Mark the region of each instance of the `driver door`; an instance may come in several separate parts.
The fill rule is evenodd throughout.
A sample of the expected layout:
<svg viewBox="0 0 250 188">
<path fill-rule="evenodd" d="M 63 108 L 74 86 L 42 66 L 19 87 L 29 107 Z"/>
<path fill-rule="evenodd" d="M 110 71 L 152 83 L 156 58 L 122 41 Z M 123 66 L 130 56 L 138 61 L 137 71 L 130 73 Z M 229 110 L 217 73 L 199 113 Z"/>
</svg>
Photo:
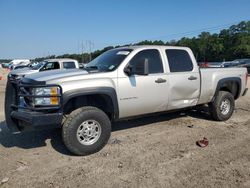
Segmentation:
<svg viewBox="0 0 250 188">
<path fill-rule="evenodd" d="M 168 87 L 167 76 L 164 72 L 163 64 L 160 52 L 156 49 L 146 49 L 139 52 L 130 60 L 129 64 L 132 68 L 132 74 L 128 77 L 124 72 L 124 76 L 118 78 L 118 85 L 119 91 L 118 95 L 119 107 L 119 114 L 121 118 L 132 116 L 163 111 L 167 109 L 168 93 Z M 140 64 L 141 61 L 148 61 L 148 75 L 138 75 L 133 73 L 133 68 Z"/>
</svg>

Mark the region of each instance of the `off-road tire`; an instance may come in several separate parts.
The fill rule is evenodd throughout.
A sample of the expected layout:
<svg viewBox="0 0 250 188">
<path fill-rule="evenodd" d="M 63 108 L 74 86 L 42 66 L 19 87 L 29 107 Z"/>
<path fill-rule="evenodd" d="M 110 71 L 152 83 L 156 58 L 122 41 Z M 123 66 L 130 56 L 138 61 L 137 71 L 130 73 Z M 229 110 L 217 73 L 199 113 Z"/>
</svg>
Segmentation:
<svg viewBox="0 0 250 188">
<path fill-rule="evenodd" d="M 63 125 L 62 130 L 62 135 L 63 141 L 68 150 L 73 153 L 73 154 L 82 156 L 92 154 L 97 152 L 101 150 L 107 143 L 110 137 L 111 133 L 111 123 L 107 115 L 101 110 L 95 107 L 89 106 L 88 106 L 77 109 L 70 113 Z M 90 145 L 84 145 L 78 140 L 77 135 L 77 131 L 82 122 L 86 121 L 89 120 L 94 120 L 99 123 L 99 124 L 101 128 L 101 133 L 99 139 L 94 143 Z"/>
<path fill-rule="evenodd" d="M 226 91 L 219 91 L 213 102 L 209 105 L 211 115 L 214 120 L 219 121 L 225 121 L 229 119 L 232 115 L 234 111 L 235 106 L 235 102 L 234 97 L 232 94 Z M 230 109 L 229 109 L 228 113 L 224 114 L 222 113 L 221 108 L 222 102 L 226 100 L 229 101 L 230 105 Z"/>
</svg>

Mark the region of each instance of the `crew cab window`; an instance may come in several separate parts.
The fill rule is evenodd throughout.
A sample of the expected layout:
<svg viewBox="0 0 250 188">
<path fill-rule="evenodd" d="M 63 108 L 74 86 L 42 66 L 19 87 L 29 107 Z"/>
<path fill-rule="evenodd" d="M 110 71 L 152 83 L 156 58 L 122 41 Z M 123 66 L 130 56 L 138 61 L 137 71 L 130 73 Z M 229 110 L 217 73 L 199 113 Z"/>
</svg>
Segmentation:
<svg viewBox="0 0 250 188">
<path fill-rule="evenodd" d="M 171 72 L 185 72 L 192 71 L 193 69 L 193 64 L 191 59 L 187 51 L 183 50 L 173 49 L 168 49 L 165 51 L 166 53 L 169 65 L 170 71 Z"/>
<path fill-rule="evenodd" d="M 149 74 L 159 73 L 163 73 L 163 66 L 159 51 L 155 49 L 147 49 L 149 50 L 144 50 L 139 52 L 130 60 L 129 64 L 132 68 L 132 72 L 133 72 L 133 68 L 135 68 L 137 63 L 144 62 L 144 61 L 148 61 L 149 69 Z"/>
<path fill-rule="evenodd" d="M 59 62 L 49 62 L 40 70 L 42 71 L 49 70 L 60 69 L 60 67 Z"/>
<path fill-rule="evenodd" d="M 63 68 L 68 69 L 76 68 L 75 63 L 76 62 L 63 62 Z"/>
</svg>

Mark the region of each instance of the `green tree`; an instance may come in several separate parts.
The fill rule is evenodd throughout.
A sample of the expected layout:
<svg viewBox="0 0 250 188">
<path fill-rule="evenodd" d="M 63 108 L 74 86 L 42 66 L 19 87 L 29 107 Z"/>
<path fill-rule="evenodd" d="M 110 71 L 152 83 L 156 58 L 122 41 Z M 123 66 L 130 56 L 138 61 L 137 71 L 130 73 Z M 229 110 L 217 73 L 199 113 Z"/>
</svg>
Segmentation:
<svg viewBox="0 0 250 188">
<path fill-rule="evenodd" d="M 250 21 L 243 21 L 238 24 L 233 25 L 227 29 L 223 29 L 217 34 L 212 34 L 208 32 L 204 32 L 200 33 L 197 37 L 190 38 L 184 37 L 179 40 L 173 40 L 165 42 L 161 40 L 155 40 L 153 41 L 149 40 L 145 40 L 134 44 L 120 45 L 115 47 L 138 45 L 160 45 L 183 46 L 190 47 L 193 51 L 197 61 L 221 61 L 225 60 L 227 61 L 236 59 L 241 58 L 250 58 Z M 34 59 L 37 61 L 43 60 L 46 58 L 50 58 L 54 57 L 59 58 L 71 58 L 76 59 L 80 62 L 86 63 L 90 61 L 90 57 L 95 58 L 101 54 L 106 51 L 114 48 L 114 46 L 109 46 L 100 50 L 96 50 L 90 54 L 89 53 L 79 54 L 66 54 L 58 56 L 54 56 L 38 58 Z"/>
</svg>

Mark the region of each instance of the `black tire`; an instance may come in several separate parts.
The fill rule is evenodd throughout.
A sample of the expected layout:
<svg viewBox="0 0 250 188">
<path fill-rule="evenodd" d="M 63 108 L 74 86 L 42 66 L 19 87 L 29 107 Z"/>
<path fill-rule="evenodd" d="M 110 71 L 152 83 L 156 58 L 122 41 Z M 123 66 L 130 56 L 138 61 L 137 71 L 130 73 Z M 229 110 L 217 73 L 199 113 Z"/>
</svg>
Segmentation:
<svg viewBox="0 0 250 188">
<path fill-rule="evenodd" d="M 225 121 L 229 119 L 232 115 L 234 111 L 235 105 L 235 103 L 234 96 L 230 93 L 226 91 L 219 91 L 213 102 L 211 103 L 209 107 L 210 107 L 210 112 L 213 119 L 217 121 Z M 223 111 L 221 108 L 223 100 L 224 101 L 228 101 L 229 103 L 229 110 L 224 111 L 224 114 Z"/>
<path fill-rule="evenodd" d="M 86 107 L 80 108 L 72 112 L 71 113 L 67 118 L 62 128 L 62 135 L 63 141 L 68 150 L 73 153 L 73 154 L 82 156 L 87 155 L 98 152 L 99 151 L 106 145 L 110 137 L 111 133 L 111 123 L 108 117 L 104 112 L 99 109 L 95 107 L 88 106 Z M 99 131 L 101 132 L 99 138 L 93 144 L 87 145 L 83 144 L 78 140 L 81 139 L 77 135 L 77 134 L 82 123 L 88 121 L 89 119 L 89 121 L 93 120 L 99 123 L 100 129 Z M 84 139 L 84 136 L 79 136 Z M 87 134 L 89 133 L 84 133 Z"/>
</svg>

